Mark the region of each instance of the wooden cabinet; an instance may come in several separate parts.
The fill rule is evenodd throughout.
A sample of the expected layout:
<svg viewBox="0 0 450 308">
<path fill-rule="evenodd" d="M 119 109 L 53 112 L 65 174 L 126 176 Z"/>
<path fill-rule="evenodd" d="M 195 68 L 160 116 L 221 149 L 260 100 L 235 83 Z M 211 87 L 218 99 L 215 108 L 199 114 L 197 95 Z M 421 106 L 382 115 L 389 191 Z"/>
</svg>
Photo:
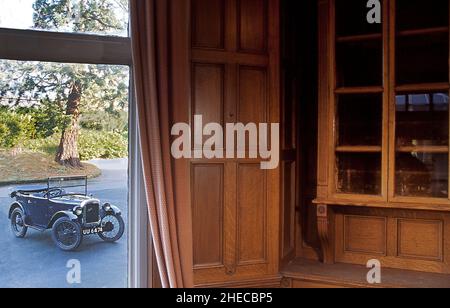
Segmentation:
<svg viewBox="0 0 450 308">
<path fill-rule="evenodd" d="M 363 264 L 372 257 L 382 259 L 386 266 L 449 273 L 450 260 L 447 256 L 450 249 L 446 239 L 450 231 L 449 216 L 450 207 L 449 184 L 449 21 L 449 1 L 382 0 L 382 24 L 369 24 L 366 19 L 367 12 L 366 1 L 356 0 L 319 0 L 320 32 L 319 140 L 319 163 L 317 196 L 319 229 L 326 262 L 331 263 L 336 261 Z"/>
<path fill-rule="evenodd" d="M 279 123 L 279 29 L 278 25 L 279 1 L 275 0 L 191 0 L 191 29 L 192 37 L 191 60 L 191 120 L 196 115 L 202 115 L 204 123 L 219 123 L 224 127 L 226 123 Z M 196 286 L 227 285 L 233 282 L 258 279 L 255 283 L 261 285 L 277 276 L 279 253 L 279 217 L 280 195 L 279 188 L 280 170 L 261 170 L 259 159 L 194 159 L 190 162 L 191 202 L 193 213 L 194 264 Z M 196 144 L 194 150 L 202 149 Z"/>
</svg>

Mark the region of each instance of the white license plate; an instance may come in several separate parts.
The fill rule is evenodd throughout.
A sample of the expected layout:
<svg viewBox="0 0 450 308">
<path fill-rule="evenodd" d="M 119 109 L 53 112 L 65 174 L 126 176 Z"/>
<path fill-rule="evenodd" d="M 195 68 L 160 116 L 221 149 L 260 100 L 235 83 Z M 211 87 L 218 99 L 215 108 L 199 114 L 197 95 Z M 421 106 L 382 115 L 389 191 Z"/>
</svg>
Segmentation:
<svg viewBox="0 0 450 308">
<path fill-rule="evenodd" d="M 103 228 L 99 227 L 97 228 L 83 229 L 83 235 L 89 235 L 101 233 L 103 232 Z"/>
</svg>

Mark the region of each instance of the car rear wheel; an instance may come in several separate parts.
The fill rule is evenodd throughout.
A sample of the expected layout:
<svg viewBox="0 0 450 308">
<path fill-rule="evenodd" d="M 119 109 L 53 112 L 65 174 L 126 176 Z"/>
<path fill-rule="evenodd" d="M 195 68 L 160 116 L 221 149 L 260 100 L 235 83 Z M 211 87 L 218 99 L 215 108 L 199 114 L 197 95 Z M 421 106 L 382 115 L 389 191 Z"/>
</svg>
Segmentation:
<svg viewBox="0 0 450 308">
<path fill-rule="evenodd" d="M 18 238 L 24 238 L 26 234 L 28 229 L 25 225 L 24 219 L 24 215 L 23 211 L 19 208 L 16 208 L 13 212 L 11 216 L 11 229 L 14 235 Z"/>
<path fill-rule="evenodd" d="M 61 217 L 63 218 L 58 219 L 53 226 L 52 231 L 52 236 L 53 240 L 57 247 L 64 251 L 72 251 L 77 249 L 81 245 L 82 241 L 82 232 L 81 225 L 78 223 L 73 221 L 66 217 Z"/>
<path fill-rule="evenodd" d="M 124 233 L 125 228 L 125 224 L 123 219 L 120 215 L 116 215 L 108 214 L 102 218 L 101 226 L 104 231 L 98 234 L 100 238 L 106 242 L 110 242 L 110 243 L 118 241 L 122 237 Z"/>
</svg>

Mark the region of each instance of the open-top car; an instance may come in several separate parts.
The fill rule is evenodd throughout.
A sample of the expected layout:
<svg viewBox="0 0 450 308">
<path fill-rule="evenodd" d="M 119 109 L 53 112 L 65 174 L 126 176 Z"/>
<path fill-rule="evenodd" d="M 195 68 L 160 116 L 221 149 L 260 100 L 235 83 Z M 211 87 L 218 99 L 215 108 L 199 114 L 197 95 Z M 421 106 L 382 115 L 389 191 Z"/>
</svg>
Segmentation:
<svg viewBox="0 0 450 308">
<path fill-rule="evenodd" d="M 51 230 L 53 240 L 58 247 L 65 251 L 72 251 L 77 249 L 81 244 L 84 236 L 97 234 L 103 240 L 107 242 L 116 242 L 124 235 L 125 225 L 119 208 L 108 203 L 103 204 L 98 200 L 88 196 L 88 177 L 56 177 L 48 179 L 46 187 L 34 187 L 19 189 L 11 193 L 11 198 L 15 199 L 9 210 L 9 218 L 11 222 L 11 229 L 14 235 L 19 238 L 24 238 L 29 227 L 40 231 Z M 79 189 L 83 192 L 70 192 L 69 189 L 74 190 Z"/>
</svg>

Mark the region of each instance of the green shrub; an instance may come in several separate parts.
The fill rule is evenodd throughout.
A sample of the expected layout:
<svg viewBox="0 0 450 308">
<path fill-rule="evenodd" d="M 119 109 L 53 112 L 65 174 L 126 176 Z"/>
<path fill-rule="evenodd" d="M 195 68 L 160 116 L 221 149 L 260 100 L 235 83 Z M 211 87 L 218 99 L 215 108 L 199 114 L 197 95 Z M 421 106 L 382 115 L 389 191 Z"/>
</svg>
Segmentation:
<svg viewBox="0 0 450 308">
<path fill-rule="evenodd" d="M 82 114 L 80 122 L 80 126 L 85 129 L 90 130 L 116 132 L 122 133 L 128 131 L 128 114 L 125 112 L 116 112 L 112 113 L 104 111 L 100 111 L 98 112 L 90 112 Z"/>
<path fill-rule="evenodd" d="M 96 131 L 82 130 L 79 140 L 78 145 L 81 160 L 88 160 L 96 158 L 110 159 L 117 158 L 123 158 L 128 156 L 128 143 L 126 138 L 122 134 L 114 132 L 100 132 Z"/>
<path fill-rule="evenodd" d="M 78 141 L 78 148 L 81 160 L 88 160 L 96 158 L 110 159 L 119 158 L 123 158 L 128 156 L 128 144 L 127 137 L 122 134 L 113 132 L 107 132 L 86 130 L 82 129 Z M 24 143 L 24 147 L 34 152 L 41 152 L 55 155 L 58 148 L 61 136 L 60 132 L 49 137 L 42 139 L 28 140 Z"/>
<path fill-rule="evenodd" d="M 31 116 L 19 114 L 12 112 L 2 110 L 0 113 L 0 147 L 7 148 L 12 148 L 18 146 L 26 140 L 30 138 L 35 134 L 35 130 L 33 120 Z"/>
</svg>

